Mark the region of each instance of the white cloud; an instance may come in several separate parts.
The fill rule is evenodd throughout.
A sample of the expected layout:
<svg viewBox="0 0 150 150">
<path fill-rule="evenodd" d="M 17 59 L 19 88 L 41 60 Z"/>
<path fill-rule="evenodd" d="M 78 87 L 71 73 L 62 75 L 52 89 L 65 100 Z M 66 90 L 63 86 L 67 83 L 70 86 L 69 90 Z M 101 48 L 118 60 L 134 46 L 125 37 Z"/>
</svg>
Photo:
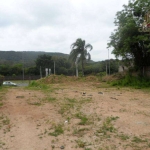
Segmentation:
<svg viewBox="0 0 150 150">
<path fill-rule="evenodd" d="M 43 0 L 1 0 L 0 3 L 0 50 L 6 50 L 26 51 L 30 50 L 39 51 L 60 52 L 69 54 L 70 50 L 70 46 L 77 38 L 81 38 L 85 40 L 89 43 L 93 45 L 93 49 L 91 53 L 93 60 L 97 61 L 107 59 L 108 57 L 107 43 L 110 35 L 114 28 L 114 21 L 115 15 L 117 11 L 122 10 L 122 5 L 128 3 L 128 0 L 112 0 L 114 1 L 107 0 L 103 1 L 97 0 Z"/>
</svg>

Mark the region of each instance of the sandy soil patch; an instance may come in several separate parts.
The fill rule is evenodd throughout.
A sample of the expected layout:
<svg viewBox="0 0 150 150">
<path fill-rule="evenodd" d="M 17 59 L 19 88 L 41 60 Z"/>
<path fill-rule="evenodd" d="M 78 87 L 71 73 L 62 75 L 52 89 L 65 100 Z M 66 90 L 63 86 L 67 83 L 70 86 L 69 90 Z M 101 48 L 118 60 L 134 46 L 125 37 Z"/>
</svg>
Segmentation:
<svg viewBox="0 0 150 150">
<path fill-rule="evenodd" d="M 31 90 L 19 87 L 15 88 L 11 88 L 6 92 L 0 92 L 1 100 L 3 104 L 0 108 L 0 149 L 17 150 L 57 150 L 61 149 L 72 150 L 150 150 L 150 93 L 139 90 L 124 88 L 120 89 L 116 88 L 98 88 L 100 87 L 99 83 L 91 83 L 61 84 L 53 84 L 51 88 L 44 91 L 40 90 Z"/>
</svg>

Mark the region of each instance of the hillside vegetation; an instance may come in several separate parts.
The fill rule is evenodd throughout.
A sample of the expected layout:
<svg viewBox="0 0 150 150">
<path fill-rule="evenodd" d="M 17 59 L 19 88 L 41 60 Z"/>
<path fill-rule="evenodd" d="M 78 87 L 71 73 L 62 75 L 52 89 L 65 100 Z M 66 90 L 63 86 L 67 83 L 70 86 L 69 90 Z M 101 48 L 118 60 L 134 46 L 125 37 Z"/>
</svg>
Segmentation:
<svg viewBox="0 0 150 150">
<path fill-rule="evenodd" d="M 44 55 L 44 54 L 52 56 L 61 57 L 68 58 L 68 54 L 59 53 L 49 52 L 45 52 L 29 51 L 0 51 L 0 61 L 1 65 L 3 63 L 11 64 L 22 63 L 22 61 L 25 65 L 26 66 L 35 66 L 35 61 L 39 55 Z"/>
</svg>

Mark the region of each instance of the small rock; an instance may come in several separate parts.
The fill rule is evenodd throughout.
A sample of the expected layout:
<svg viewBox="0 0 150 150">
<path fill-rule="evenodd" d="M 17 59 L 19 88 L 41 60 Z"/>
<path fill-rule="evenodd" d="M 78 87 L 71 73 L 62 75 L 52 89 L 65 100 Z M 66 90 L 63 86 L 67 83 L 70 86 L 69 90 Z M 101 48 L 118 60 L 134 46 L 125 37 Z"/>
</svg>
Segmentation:
<svg viewBox="0 0 150 150">
<path fill-rule="evenodd" d="M 68 123 L 68 120 L 66 120 L 65 123 Z"/>
<path fill-rule="evenodd" d="M 98 94 L 103 94 L 103 92 L 98 92 Z"/>
<path fill-rule="evenodd" d="M 61 145 L 60 149 L 64 149 L 66 147 L 62 146 Z"/>
<path fill-rule="evenodd" d="M 24 98 L 24 96 L 16 96 L 16 98 Z"/>
</svg>

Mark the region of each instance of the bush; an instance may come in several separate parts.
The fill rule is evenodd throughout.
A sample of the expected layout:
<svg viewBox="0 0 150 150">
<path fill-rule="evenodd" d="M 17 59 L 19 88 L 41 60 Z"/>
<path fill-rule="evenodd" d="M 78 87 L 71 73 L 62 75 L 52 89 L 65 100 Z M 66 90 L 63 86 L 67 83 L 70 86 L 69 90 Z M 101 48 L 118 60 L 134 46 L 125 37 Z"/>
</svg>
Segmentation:
<svg viewBox="0 0 150 150">
<path fill-rule="evenodd" d="M 32 87 L 37 88 L 43 90 L 47 89 L 48 88 L 46 84 L 42 84 L 35 81 L 32 81 L 29 85 L 29 87 Z"/>
<path fill-rule="evenodd" d="M 0 86 L 2 86 L 4 80 L 4 76 L 0 75 Z"/>
<path fill-rule="evenodd" d="M 150 87 L 150 80 L 146 78 L 142 77 L 135 77 L 131 75 L 126 75 L 123 79 L 117 80 L 112 82 L 111 85 L 114 86 L 129 86 L 137 88 L 145 88 Z"/>
</svg>

